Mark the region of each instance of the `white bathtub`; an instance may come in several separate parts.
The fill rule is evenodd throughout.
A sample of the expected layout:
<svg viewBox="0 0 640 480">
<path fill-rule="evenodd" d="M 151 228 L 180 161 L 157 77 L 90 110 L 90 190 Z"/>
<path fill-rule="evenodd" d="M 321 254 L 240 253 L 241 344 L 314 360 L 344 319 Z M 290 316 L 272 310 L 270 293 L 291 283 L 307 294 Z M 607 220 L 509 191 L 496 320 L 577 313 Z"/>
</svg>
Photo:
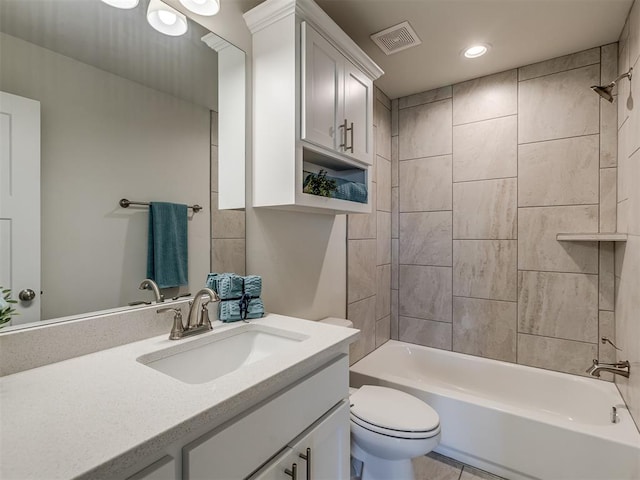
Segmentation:
<svg viewBox="0 0 640 480">
<path fill-rule="evenodd" d="M 554 372 L 394 341 L 389 341 L 351 367 L 351 385 L 357 387 L 368 383 L 400 389 L 421 398 L 437 411 L 441 419 L 442 437 L 437 452 L 509 479 L 640 480 L 640 435 L 614 384 L 593 379 Z M 619 422 L 613 425 L 610 420 L 612 405 L 618 408 Z"/>
</svg>

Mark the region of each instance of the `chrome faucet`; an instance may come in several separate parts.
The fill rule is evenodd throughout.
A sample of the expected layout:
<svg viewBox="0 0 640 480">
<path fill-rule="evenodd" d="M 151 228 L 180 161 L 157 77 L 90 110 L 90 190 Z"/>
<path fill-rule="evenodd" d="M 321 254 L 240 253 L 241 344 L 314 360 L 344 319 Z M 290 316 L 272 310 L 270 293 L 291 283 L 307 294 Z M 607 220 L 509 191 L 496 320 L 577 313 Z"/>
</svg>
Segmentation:
<svg viewBox="0 0 640 480">
<path fill-rule="evenodd" d="M 142 290 L 152 290 L 155 296 L 156 303 L 164 302 L 164 296 L 161 292 L 156 282 L 151 279 L 146 279 L 140 284 L 139 289 Z"/>
<path fill-rule="evenodd" d="M 217 302 L 221 300 L 216 293 L 211 288 L 203 288 L 195 294 L 194 299 L 190 306 L 186 328 L 188 330 L 203 326 L 207 326 L 209 331 L 212 327 L 208 315 L 207 305 L 212 301 Z M 210 299 L 203 301 L 202 299 L 205 294 Z"/>
<path fill-rule="evenodd" d="M 630 361 L 622 361 L 614 363 L 599 363 L 597 359 L 593 359 L 593 364 L 585 372 L 595 377 L 600 377 L 601 372 L 607 372 L 622 376 L 628 378 L 630 374 Z"/>
</svg>

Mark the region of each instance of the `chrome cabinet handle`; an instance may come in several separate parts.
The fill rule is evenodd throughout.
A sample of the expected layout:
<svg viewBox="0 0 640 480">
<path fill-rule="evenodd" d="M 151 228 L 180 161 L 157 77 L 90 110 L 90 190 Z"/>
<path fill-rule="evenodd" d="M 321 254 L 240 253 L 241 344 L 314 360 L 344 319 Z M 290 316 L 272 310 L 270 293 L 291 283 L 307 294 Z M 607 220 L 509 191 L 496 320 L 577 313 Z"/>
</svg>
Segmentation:
<svg viewBox="0 0 640 480">
<path fill-rule="evenodd" d="M 311 448 L 307 448 L 306 451 L 306 455 L 300 453 L 299 456 L 302 459 L 306 461 L 306 476 L 307 480 L 311 480 Z"/>
<path fill-rule="evenodd" d="M 354 124 L 352 121 L 350 124 L 350 128 L 345 128 L 345 132 L 348 131 L 350 132 L 350 136 L 351 144 L 350 146 L 345 146 L 345 151 L 350 151 L 352 154 L 354 151 Z M 346 142 L 346 137 L 345 139 L 345 144 Z"/>
<path fill-rule="evenodd" d="M 347 150 L 347 144 L 346 146 L 347 138 L 347 133 L 348 127 L 347 129 L 348 122 L 347 124 L 347 119 L 345 119 L 343 124 L 339 125 L 339 128 L 342 129 L 342 143 L 338 146 L 341 148 L 345 151 Z"/>
<path fill-rule="evenodd" d="M 297 480 L 297 464 L 295 463 L 293 463 L 291 469 L 292 470 L 286 469 L 284 471 L 286 475 L 290 476 L 293 480 Z"/>
<path fill-rule="evenodd" d="M 36 292 L 31 289 L 24 289 L 19 292 L 18 296 L 19 300 L 26 302 L 29 302 L 36 298 Z"/>
</svg>

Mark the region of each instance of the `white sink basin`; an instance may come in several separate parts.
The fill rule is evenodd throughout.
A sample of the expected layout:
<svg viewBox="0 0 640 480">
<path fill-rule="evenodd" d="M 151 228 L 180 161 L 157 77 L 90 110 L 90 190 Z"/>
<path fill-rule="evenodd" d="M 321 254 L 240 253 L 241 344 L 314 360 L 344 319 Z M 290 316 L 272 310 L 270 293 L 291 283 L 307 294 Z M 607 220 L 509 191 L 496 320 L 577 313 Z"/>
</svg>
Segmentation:
<svg viewBox="0 0 640 480">
<path fill-rule="evenodd" d="M 283 351 L 292 346 L 304 340 L 309 337 L 298 333 L 253 324 L 249 324 L 230 330 L 209 334 L 204 337 L 157 352 L 141 356 L 136 361 L 181 381 L 191 384 L 205 383 Z"/>
</svg>

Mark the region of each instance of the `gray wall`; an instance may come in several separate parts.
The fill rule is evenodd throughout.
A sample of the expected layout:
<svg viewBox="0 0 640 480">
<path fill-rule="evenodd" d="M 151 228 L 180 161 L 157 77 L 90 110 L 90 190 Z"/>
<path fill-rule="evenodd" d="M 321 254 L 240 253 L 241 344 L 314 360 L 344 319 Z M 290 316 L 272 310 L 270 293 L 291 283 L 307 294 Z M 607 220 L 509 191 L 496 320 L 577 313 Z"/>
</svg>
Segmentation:
<svg viewBox="0 0 640 480">
<path fill-rule="evenodd" d="M 614 231 L 616 223 L 615 108 L 599 99 L 588 87 L 615 78 L 617 45 L 613 44 L 397 100 L 398 137 L 394 137 L 393 165 L 399 172 L 393 179 L 394 252 L 392 329 L 394 338 L 443 349 L 582 375 L 593 358 L 612 359 L 613 349 L 598 344 L 599 335 L 613 336 L 613 247 L 612 243 L 557 242 L 556 233 Z"/>
<path fill-rule="evenodd" d="M 361 332 L 361 336 L 351 347 L 350 361 L 353 363 L 372 351 L 390 338 L 391 318 L 391 178 L 391 101 L 377 87 L 374 103 L 374 160 L 372 198 L 372 214 L 348 215 L 347 296 L 347 316 Z"/>
<path fill-rule="evenodd" d="M 632 373 L 629 379 L 616 376 L 616 382 L 635 420 L 636 424 L 640 426 L 640 344 L 640 173 L 640 2 L 636 0 L 619 40 L 619 73 L 625 73 L 630 66 L 634 67 L 633 84 L 623 79 L 619 84 L 617 107 L 618 115 L 618 230 L 630 234 L 626 243 L 617 243 L 615 252 L 616 260 L 616 330 L 618 345 L 623 349 L 618 354 L 618 360 L 630 360 Z"/>
</svg>

